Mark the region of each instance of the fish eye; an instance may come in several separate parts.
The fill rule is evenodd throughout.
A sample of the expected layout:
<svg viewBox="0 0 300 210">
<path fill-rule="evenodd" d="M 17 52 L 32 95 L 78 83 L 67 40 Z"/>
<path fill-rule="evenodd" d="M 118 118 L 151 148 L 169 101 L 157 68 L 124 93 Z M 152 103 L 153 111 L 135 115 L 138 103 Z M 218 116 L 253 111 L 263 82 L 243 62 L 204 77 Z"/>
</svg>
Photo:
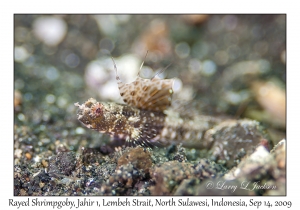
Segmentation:
<svg viewBox="0 0 300 210">
<path fill-rule="evenodd" d="M 96 109 L 96 114 L 101 114 L 101 109 L 99 108 Z"/>
</svg>

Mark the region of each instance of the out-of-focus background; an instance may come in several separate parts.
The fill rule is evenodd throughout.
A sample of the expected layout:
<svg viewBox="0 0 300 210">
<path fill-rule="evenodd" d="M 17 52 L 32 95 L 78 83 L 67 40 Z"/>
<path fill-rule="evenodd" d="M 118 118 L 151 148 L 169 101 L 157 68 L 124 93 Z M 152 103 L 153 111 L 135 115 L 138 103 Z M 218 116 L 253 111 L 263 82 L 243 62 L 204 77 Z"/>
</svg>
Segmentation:
<svg viewBox="0 0 300 210">
<path fill-rule="evenodd" d="M 52 128 L 58 131 L 54 136 L 45 133 L 44 139 L 66 137 L 71 133 L 82 134 L 87 132 L 76 120 L 75 102 L 81 103 L 91 97 L 104 101 L 122 102 L 118 91 L 111 57 L 114 57 L 122 82 L 133 82 L 144 59 L 145 63 L 141 71 L 141 77 L 150 78 L 159 70 L 171 64 L 160 76 L 164 78 L 176 78 L 174 98 L 189 104 L 204 114 L 225 115 L 240 118 L 250 118 L 262 122 L 270 131 L 275 143 L 285 137 L 286 107 L 285 95 L 286 83 L 286 15 L 194 15 L 14 15 L 14 35 L 14 95 L 15 125 L 24 125 L 30 127 L 37 132 Z"/>
</svg>

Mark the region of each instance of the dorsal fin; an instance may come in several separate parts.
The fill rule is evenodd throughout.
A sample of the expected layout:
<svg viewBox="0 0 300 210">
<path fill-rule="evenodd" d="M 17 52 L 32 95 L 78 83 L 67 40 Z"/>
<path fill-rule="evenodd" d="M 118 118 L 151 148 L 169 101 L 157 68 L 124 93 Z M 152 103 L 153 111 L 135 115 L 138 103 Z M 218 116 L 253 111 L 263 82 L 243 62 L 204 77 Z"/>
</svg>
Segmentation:
<svg viewBox="0 0 300 210">
<path fill-rule="evenodd" d="M 171 104 L 171 100 L 173 92 L 172 88 L 174 80 L 172 79 L 160 79 L 155 76 L 163 72 L 166 68 L 159 72 L 151 79 L 144 79 L 140 77 L 139 72 L 135 81 L 131 83 L 124 84 L 120 79 L 117 72 L 117 68 L 115 63 L 113 59 L 116 77 L 121 97 L 122 97 L 124 102 L 131 106 L 146 110 L 158 111 L 162 111 L 168 108 Z M 143 62 L 141 66 L 142 69 Z"/>
</svg>

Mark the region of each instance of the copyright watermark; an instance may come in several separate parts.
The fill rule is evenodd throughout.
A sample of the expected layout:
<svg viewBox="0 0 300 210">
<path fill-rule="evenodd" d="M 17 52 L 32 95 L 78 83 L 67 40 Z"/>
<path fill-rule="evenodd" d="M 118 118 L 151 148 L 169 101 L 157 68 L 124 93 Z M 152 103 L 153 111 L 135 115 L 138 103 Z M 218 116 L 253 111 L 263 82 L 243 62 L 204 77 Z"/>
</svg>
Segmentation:
<svg viewBox="0 0 300 210">
<path fill-rule="evenodd" d="M 278 188 L 274 185 L 270 185 L 266 183 L 262 184 L 262 183 L 258 181 L 259 182 L 244 181 L 239 184 L 239 185 L 233 182 L 229 181 L 219 181 L 215 182 L 211 181 L 207 181 L 209 182 L 206 182 L 206 189 L 211 189 L 228 190 L 234 193 L 237 189 L 241 189 L 249 191 L 259 190 L 261 189 L 274 190 Z"/>
</svg>

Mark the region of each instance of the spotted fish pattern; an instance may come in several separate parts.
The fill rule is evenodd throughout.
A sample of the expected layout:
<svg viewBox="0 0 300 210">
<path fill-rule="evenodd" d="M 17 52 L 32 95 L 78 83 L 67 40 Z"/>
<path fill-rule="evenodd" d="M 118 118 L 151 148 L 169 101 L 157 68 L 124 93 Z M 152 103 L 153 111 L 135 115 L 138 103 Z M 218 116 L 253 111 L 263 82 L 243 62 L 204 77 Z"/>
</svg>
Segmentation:
<svg viewBox="0 0 300 210">
<path fill-rule="evenodd" d="M 210 148 L 216 139 L 214 137 L 214 128 L 226 131 L 226 126 L 232 123 L 237 126 L 241 123 L 236 120 L 202 115 L 184 115 L 181 112 L 175 111 L 170 107 L 173 91 L 172 87 L 173 83 L 173 79 L 160 79 L 155 76 L 150 79 L 143 79 L 138 75 L 135 81 L 131 83 L 125 84 L 121 81 L 118 75 L 116 66 L 114 61 L 114 66 L 116 73 L 116 78 L 121 96 L 126 104 L 120 104 L 112 102 L 99 102 L 92 98 L 82 104 L 76 103 L 75 105 L 79 107 L 78 116 L 78 120 L 82 122 L 87 128 L 108 134 L 115 139 L 120 139 L 126 141 L 131 146 L 139 145 L 146 146 L 152 145 L 155 141 L 161 144 L 181 144 L 186 147 L 203 148 Z M 219 147 L 214 151 L 224 150 L 225 146 L 221 143 Z M 238 143 L 243 147 L 243 140 L 237 139 Z M 229 137 L 234 139 L 234 136 Z"/>
<path fill-rule="evenodd" d="M 144 110 L 163 111 L 168 108 L 171 104 L 171 100 L 173 92 L 172 88 L 174 81 L 173 79 L 163 79 L 156 78 L 157 74 L 150 79 L 145 79 L 141 78 L 138 73 L 137 79 L 131 83 L 125 84 L 121 81 L 117 71 L 117 67 L 114 61 L 114 66 L 116 73 L 116 78 L 121 97 L 122 97 L 124 102 L 131 106 Z"/>
</svg>

